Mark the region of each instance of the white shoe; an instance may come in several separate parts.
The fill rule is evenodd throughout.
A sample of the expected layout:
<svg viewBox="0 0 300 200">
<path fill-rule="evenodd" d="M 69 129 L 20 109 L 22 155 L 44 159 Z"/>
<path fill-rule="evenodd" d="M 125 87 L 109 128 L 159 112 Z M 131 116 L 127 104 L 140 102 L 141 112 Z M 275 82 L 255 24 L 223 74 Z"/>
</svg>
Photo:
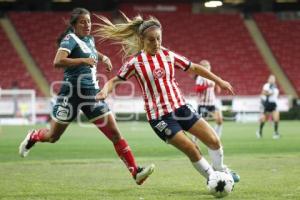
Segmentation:
<svg viewBox="0 0 300 200">
<path fill-rule="evenodd" d="M 280 139 L 280 135 L 278 133 L 274 133 L 272 138 L 276 140 L 276 139 Z"/>
<path fill-rule="evenodd" d="M 228 168 L 228 167 L 224 165 L 224 168 L 220 170 L 215 170 L 217 171 L 224 172 L 232 176 L 233 179 L 235 183 L 239 182 L 240 181 L 240 177 L 239 174 L 238 174 L 232 170 Z"/>
<path fill-rule="evenodd" d="M 25 157 L 29 154 L 30 148 L 36 143 L 30 140 L 31 135 L 36 131 L 34 130 L 30 130 L 27 134 L 25 138 L 21 143 L 19 147 L 19 153 L 21 157 Z"/>
<path fill-rule="evenodd" d="M 147 178 L 153 173 L 155 166 L 156 165 L 152 164 L 146 167 L 138 167 L 138 169 L 137 173 L 134 178 L 135 178 L 135 180 L 138 185 L 142 185 Z"/>
<path fill-rule="evenodd" d="M 256 135 L 257 139 L 261 139 L 262 137 L 262 136 L 259 131 L 256 131 Z"/>
</svg>

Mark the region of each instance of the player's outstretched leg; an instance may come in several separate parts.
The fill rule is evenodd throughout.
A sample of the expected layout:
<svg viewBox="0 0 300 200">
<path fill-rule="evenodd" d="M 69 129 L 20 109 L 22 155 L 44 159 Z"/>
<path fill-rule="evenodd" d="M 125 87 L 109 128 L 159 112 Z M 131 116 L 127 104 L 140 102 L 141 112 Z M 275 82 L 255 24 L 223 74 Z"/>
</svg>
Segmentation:
<svg viewBox="0 0 300 200">
<path fill-rule="evenodd" d="M 30 149 L 34 146 L 36 142 L 47 142 L 54 143 L 59 140 L 60 136 L 62 135 L 66 128 L 67 128 L 68 124 L 61 124 L 53 120 L 51 122 L 51 126 L 50 130 L 46 128 L 42 128 L 37 130 L 29 130 L 25 138 L 21 143 L 19 146 L 19 153 L 21 157 L 26 157 L 29 153 Z"/>
<path fill-rule="evenodd" d="M 124 163 L 135 180 L 138 185 L 140 185 L 153 173 L 155 166 L 156 165 L 152 164 L 146 167 L 139 167 L 136 163 L 135 158 L 132 152 L 130 147 L 127 142 L 126 139 L 122 138 L 115 119 L 113 115 L 109 114 L 105 116 L 94 121 L 93 122 L 102 133 L 112 142 L 116 152 L 120 158 Z"/>
<path fill-rule="evenodd" d="M 212 162 L 212 166 L 215 171 L 221 171 L 229 173 L 231 175 L 235 182 L 239 182 L 240 180 L 240 176 L 235 172 L 234 172 L 226 167 L 223 162 L 224 156 L 222 145 L 220 140 L 214 131 L 206 121 L 202 119 L 199 119 L 193 126 L 193 127 L 188 130 L 190 133 L 198 137 L 208 148 L 208 152 Z"/>
</svg>

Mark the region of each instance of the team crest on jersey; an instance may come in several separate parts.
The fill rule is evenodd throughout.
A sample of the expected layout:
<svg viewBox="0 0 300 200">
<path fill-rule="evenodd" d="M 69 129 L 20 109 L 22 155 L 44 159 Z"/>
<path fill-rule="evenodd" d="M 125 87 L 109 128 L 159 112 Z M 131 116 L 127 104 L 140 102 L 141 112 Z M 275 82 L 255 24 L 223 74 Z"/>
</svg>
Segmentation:
<svg viewBox="0 0 300 200">
<path fill-rule="evenodd" d="M 68 41 L 70 39 L 70 35 L 69 34 L 65 36 L 63 40 L 66 41 Z"/>
<path fill-rule="evenodd" d="M 153 74 L 155 79 L 159 79 L 165 77 L 165 70 L 162 68 L 156 68 L 158 69 L 154 69 Z"/>
</svg>

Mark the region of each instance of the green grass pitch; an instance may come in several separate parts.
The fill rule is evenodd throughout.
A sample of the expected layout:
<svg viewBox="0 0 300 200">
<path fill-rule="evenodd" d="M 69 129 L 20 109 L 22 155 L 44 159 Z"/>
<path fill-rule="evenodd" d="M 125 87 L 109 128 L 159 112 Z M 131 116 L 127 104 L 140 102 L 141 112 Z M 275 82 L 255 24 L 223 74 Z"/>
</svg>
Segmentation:
<svg viewBox="0 0 300 200">
<path fill-rule="evenodd" d="M 110 142 L 92 126 L 88 127 L 82 127 L 72 123 L 57 144 L 39 143 L 34 147 L 27 158 L 20 158 L 17 153 L 19 144 L 23 139 L 30 126 L 0 126 L 0 200 L 26 199 L 31 200 L 45 199 L 50 200 L 84 199 L 115 200 L 182 200 L 215 199 L 207 192 L 206 182 L 194 169 L 188 159 L 180 152 L 171 146 L 164 143 L 158 138 L 147 123 L 139 122 L 120 122 L 119 126 L 124 136 L 128 141 L 136 157 L 137 162 L 141 165 L 155 163 L 156 169 L 152 176 L 141 186 L 136 185 L 126 168 L 116 155 Z M 225 164 L 239 173 L 241 177 L 241 182 L 235 185 L 235 190 L 225 199 L 247 200 L 300 199 L 300 121 L 284 121 L 280 123 L 281 140 L 272 140 L 272 128 L 269 123 L 265 127 L 263 139 L 257 140 L 255 134 L 258 124 L 251 123 L 247 124 L 230 122 L 225 122 L 222 140 L 225 153 Z M 202 151 L 207 158 L 207 152 L 204 146 L 200 144 Z"/>
</svg>

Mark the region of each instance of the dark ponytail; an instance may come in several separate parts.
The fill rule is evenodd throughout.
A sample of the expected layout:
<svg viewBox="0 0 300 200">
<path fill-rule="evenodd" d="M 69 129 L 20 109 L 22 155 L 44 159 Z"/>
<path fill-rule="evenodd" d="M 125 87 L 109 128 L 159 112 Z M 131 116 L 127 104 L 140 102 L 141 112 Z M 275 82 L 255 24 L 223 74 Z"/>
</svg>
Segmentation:
<svg viewBox="0 0 300 200">
<path fill-rule="evenodd" d="M 90 15 L 90 13 L 87 9 L 83 8 L 76 8 L 72 10 L 71 16 L 67 27 L 63 33 L 61 33 L 57 40 L 57 45 L 59 46 L 64 37 L 68 34 L 72 32 L 74 32 L 74 28 L 73 28 L 75 25 L 80 15 L 84 15 L 86 14 Z"/>
</svg>

